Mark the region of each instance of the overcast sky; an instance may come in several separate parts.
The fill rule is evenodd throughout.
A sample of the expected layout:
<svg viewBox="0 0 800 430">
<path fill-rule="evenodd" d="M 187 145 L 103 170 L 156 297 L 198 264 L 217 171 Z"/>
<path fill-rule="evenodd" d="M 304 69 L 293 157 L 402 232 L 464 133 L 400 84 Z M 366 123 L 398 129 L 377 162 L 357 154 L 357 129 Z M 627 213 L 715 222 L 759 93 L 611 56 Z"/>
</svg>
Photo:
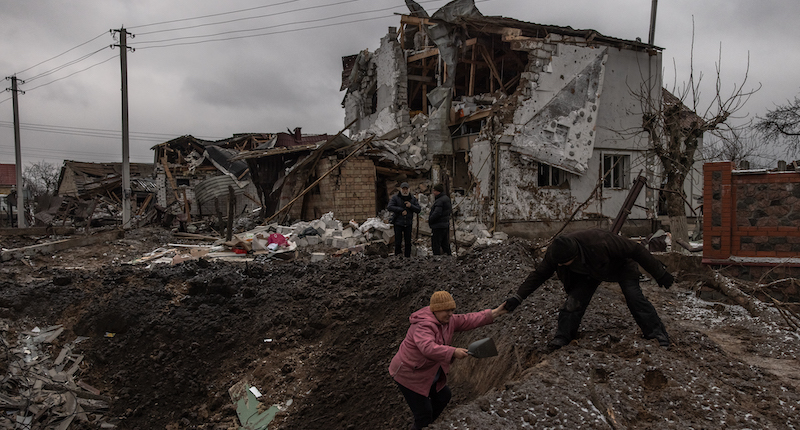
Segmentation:
<svg viewBox="0 0 800 430">
<path fill-rule="evenodd" d="M 68 1 L 0 0 L 0 78 L 15 76 L 24 81 L 19 99 L 23 165 L 43 160 L 60 165 L 63 159 L 97 162 L 121 161 L 121 89 L 119 49 L 108 46 L 119 43 L 108 30 L 126 27 L 135 37 L 128 44 L 137 50 L 128 54 L 129 106 L 132 162 L 152 162 L 152 145 L 186 134 L 211 140 L 247 132 L 279 132 L 301 126 L 304 133 L 336 133 L 343 128 L 341 57 L 367 49 L 374 51 L 390 26 L 399 27 L 398 13 L 408 13 L 403 0 L 136 0 L 74 0 Z M 677 78 L 678 85 L 688 80 L 694 19 L 694 74 L 703 73 L 704 90 L 700 101 L 711 102 L 716 67 L 721 49 L 723 94 L 728 94 L 744 79 L 748 57 L 751 64 L 746 89 L 763 85 L 739 114 L 752 118 L 800 93 L 798 52 L 800 4 L 797 0 L 662 0 L 658 6 L 655 44 L 663 48 L 664 84 L 670 89 Z M 596 30 L 608 36 L 648 40 L 651 0 L 480 0 L 475 3 L 484 15 L 499 15 L 536 23 Z M 0 163 L 14 163 L 13 111 L 10 91 L 0 93 Z M 423 0 L 418 2 L 431 14 L 447 2 Z M 12 86 L 6 79 L 3 89 Z"/>
</svg>

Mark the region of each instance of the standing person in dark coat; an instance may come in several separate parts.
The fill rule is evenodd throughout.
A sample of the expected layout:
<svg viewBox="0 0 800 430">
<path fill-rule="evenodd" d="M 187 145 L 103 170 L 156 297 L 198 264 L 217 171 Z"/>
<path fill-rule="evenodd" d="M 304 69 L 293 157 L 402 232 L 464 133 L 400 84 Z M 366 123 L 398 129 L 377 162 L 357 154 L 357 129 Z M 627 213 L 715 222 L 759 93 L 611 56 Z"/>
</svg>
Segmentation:
<svg viewBox="0 0 800 430">
<path fill-rule="evenodd" d="M 409 183 L 403 182 L 400 187 L 400 191 L 391 198 L 389 203 L 387 209 L 394 214 L 392 222 L 394 224 L 395 240 L 395 255 L 400 255 L 402 251 L 401 243 L 405 244 L 404 257 L 410 257 L 411 253 L 411 235 L 412 231 L 414 214 L 421 212 L 421 207 L 416 197 L 411 194 L 409 190 Z"/>
<path fill-rule="evenodd" d="M 444 193 L 444 186 L 440 183 L 433 186 L 433 192 L 435 199 L 431 209 L 428 221 L 430 227 L 432 231 L 431 241 L 432 251 L 434 255 L 451 255 L 451 250 L 449 240 L 449 230 L 450 218 L 452 211 L 452 205 L 449 196 Z"/>
<path fill-rule="evenodd" d="M 594 293 L 602 281 L 618 282 L 630 311 L 640 328 L 645 339 L 656 339 L 662 347 L 669 347 L 670 341 L 664 326 L 651 302 L 644 296 L 639 284 L 639 273 L 637 263 L 655 278 L 660 287 L 669 288 L 675 279 L 650 252 L 638 243 L 605 230 L 591 229 L 561 235 L 549 246 L 542 261 L 518 288 L 517 293 L 507 299 L 505 309 L 512 311 L 557 271 L 568 297 L 559 312 L 557 334 L 549 344 L 550 348 L 556 349 L 566 345 L 577 336 L 579 325 Z"/>
</svg>

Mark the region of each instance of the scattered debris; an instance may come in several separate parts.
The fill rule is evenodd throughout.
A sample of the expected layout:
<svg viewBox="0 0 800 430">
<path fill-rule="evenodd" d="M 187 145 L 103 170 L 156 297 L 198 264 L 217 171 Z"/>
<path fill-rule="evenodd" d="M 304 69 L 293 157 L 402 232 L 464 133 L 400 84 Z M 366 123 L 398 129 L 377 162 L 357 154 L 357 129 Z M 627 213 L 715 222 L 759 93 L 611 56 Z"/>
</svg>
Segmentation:
<svg viewBox="0 0 800 430">
<path fill-rule="evenodd" d="M 59 325 L 41 329 L 37 327 L 29 331 L 20 332 L 14 346 L 6 338 L 9 333 L 8 325 L 4 324 L 0 329 L 0 338 L 6 350 L 7 372 L 2 381 L 2 393 L 0 393 L 0 406 L 6 413 L 0 417 L 0 428 L 11 429 L 49 428 L 59 430 L 67 430 L 75 420 L 85 423 L 91 422 L 104 428 L 115 428 L 115 425 L 108 423 L 104 415 L 108 410 L 112 399 L 90 385 L 75 379 L 84 358 L 82 354 L 73 354 L 76 344 L 88 338 L 79 337 L 62 347 L 57 357 L 53 359 L 48 353 L 53 343 L 64 331 L 63 326 Z"/>
</svg>

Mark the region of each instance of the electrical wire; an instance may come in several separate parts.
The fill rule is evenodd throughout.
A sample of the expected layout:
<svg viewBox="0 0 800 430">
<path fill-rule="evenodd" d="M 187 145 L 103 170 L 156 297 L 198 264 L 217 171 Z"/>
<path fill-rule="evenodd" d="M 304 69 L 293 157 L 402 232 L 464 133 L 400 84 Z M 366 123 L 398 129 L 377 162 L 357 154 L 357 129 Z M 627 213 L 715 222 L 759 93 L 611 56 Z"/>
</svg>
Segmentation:
<svg viewBox="0 0 800 430">
<path fill-rule="evenodd" d="M 80 70 L 74 72 L 70 74 L 60 78 L 54 79 L 54 80 L 26 90 L 27 91 L 32 91 L 59 81 L 70 77 L 88 70 L 105 63 L 119 56 L 119 54 L 115 54 L 107 59 Z"/>
<path fill-rule="evenodd" d="M 121 131 L 117 130 L 87 128 L 53 125 L 22 123 L 19 129 L 31 131 L 45 132 L 57 134 L 91 137 L 112 138 L 121 138 Z M 130 132 L 131 138 L 141 141 L 148 141 L 161 143 L 175 138 L 176 134 L 164 133 L 138 132 Z M 0 121 L 0 128 L 13 128 L 13 123 L 8 121 Z M 206 140 L 220 140 L 221 138 L 217 137 L 195 136 L 196 138 Z"/>
<path fill-rule="evenodd" d="M 330 20 L 345 17 L 385 11 L 404 7 L 399 5 L 365 11 L 353 12 L 322 18 L 285 23 L 269 26 L 250 29 L 236 30 L 203 35 L 177 37 L 158 40 L 138 42 L 134 45 L 136 49 L 147 49 L 199 44 L 203 43 L 235 40 L 254 37 L 258 37 L 323 28 L 381 19 L 394 17 L 394 15 L 387 15 L 375 17 L 359 19 L 330 24 L 310 26 L 294 29 L 238 36 L 211 39 L 192 42 L 170 43 L 160 45 L 146 46 L 143 45 L 162 43 L 191 39 L 204 38 L 210 38 L 230 34 L 268 30 L 292 25 L 305 24 Z M 417 2 L 421 4 L 439 2 L 444 0 L 428 0 Z M 491 0 L 477 0 L 476 3 L 481 2 L 486 2 Z M 314 6 L 316 8 L 325 6 Z"/>
<path fill-rule="evenodd" d="M 103 32 L 95 37 L 85 42 L 67 50 L 57 55 L 34 65 L 16 73 L 19 74 L 23 73 L 40 65 L 48 62 L 65 54 L 94 41 L 95 40 L 105 35 L 107 32 Z"/>
<path fill-rule="evenodd" d="M 203 35 L 178 37 L 167 39 L 149 41 L 141 42 L 136 44 L 137 49 L 145 49 L 139 44 L 161 43 L 181 40 L 202 38 L 220 36 L 230 34 L 243 33 L 267 30 L 288 26 L 302 24 L 306 24 L 331 20 L 348 16 L 385 11 L 397 8 L 397 6 L 370 11 L 365 11 L 354 13 L 350 13 L 322 18 L 278 24 L 270 26 L 250 29 L 236 30 Z M 291 30 L 236 37 L 219 39 L 211 39 L 207 41 L 219 41 L 261 36 L 281 33 L 293 31 L 299 31 L 323 27 L 325 26 L 312 26 Z M 394 15 L 385 15 L 387 16 L 376 17 L 333 24 L 326 26 L 340 25 L 367 20 L 387 18 Z"/>
<path fill-rule="evenodd" d="M 186 21 L 226 15 L 237 13 L 250 11 L 270 7 L 277 6 L 285 4 L 292 3 L 299 1 L 300 0 L 289 0 L 287 1 L 281 2 L 269 5 L 260 6 L 244 9 L 233 11 L 219 13 L 195 17 L 172 20 L 136 26 L 128 27 L 128 29 L 140 28 Z"/>
<path fill-rule="evenodd" d="M 276 16 L 303 11 L 316 9 L 325 7 L 329 7 L 352 2 L 360 1 L 362 0 L 346 0 L 335 3 L 327 4 L 323 5 L 311 6 L 280 12 L 269 14 L 251 16 L 229 20 L 203 24 L 199 24 L 191 26 L 179 27 L 169 29 L 152 31 L 150 32 L 137 32 L 137 36 L 141 36 L 166 32 L 205 27 L 225 24 L 242 21 Z"/>
</svg>

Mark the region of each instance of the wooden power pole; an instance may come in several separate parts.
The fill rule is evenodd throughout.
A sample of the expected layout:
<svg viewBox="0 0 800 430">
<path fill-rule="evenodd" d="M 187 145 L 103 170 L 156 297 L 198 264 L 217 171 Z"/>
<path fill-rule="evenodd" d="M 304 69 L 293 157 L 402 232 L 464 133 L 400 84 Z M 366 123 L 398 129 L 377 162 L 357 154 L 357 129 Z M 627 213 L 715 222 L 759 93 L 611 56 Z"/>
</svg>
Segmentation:
<svg viewBox="0 0 800 430">
<path fill-rule="evenodd" d="M 18 80 L 15 75 L 7 79 L 11 79 L 12 85 L 11 91 L 12 93 L 13 115 L 15 143 L 16 182 L 17 200 L 17 228 L 26 228 L 24 200 L 24 190 L 22 174 L 22 165 L 21 146 L 19 113 L 18 100 Z"/>
<path fill-rule="evenodd" d="M 123 229 L 127 229 L 131 227 L 131 200 L 130 171 L 130 166 L 128 100 L 127 67 L 127 37 L 128 33 L 123 26 L 120 30 L 112 30 L 112 32 L 118 32 L 120 36 L 120 44 L 118 45 L 120 49 L 121 79 L 122 103 L 122 183 Z"/>
</svg>

